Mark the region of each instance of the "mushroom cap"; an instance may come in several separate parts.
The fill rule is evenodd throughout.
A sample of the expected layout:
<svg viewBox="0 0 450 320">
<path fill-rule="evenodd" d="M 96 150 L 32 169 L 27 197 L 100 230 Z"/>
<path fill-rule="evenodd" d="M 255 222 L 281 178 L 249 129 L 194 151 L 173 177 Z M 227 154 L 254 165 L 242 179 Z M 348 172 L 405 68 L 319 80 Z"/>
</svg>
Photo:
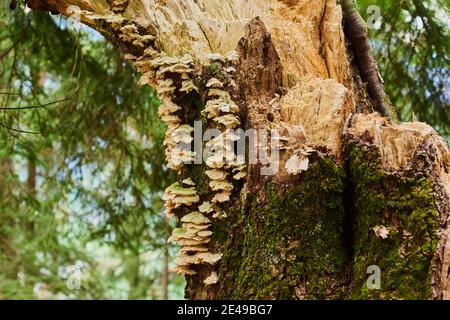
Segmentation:
<svg viewBox="0 0 450 320">
<path fill-rule="evenodd" d="M 216 150 L 218 151 L 211 152 L 211 154 L 206 158 L 205 162 L 208 167 L 214 169 L 219 169 L 223 168 L 226 164 L 232 164 L 236 161 L 236 156 L 234 152 L 230 150 Z"/>
<path fill-rule="evenodd" d="M 208 230 L 202 230 L 204 231 L 199 231 L 197 232 L 197 236 L 202 237 L 210 237 L 213 233 L 212 231 Z"/>
<path fill-rule="evenodd" d="M 189 151 L 187 151 L 182 148 L 181 148 L 176 147 L 171 150 L 170 154 L 170 158 L 171 164 L 172 164 L 176 166 L 182 165 L 186 163 L 192 163 L 195 159 L 195 152 Z"/>
<path fill-rule="evenodd" d="M 227 97 L 220 97 L 222 98 L 214 99 L 210 100 L 206 102 L 205 108 L 202 112 L 202 114 L 206 114 L 209 119 L 216 117 L 221 115 L 221 113 L 234 113 L 234 114 L 239 112 L 239 108 L 232 100 Z"/>
<path fill-rule="evenodd" d="M 247 166 L 248 165 L 244 164 L 239 166 L 235 168 L 234 167 L 232 171 L 235 172 L 243 171 L 246 170 Z"/>
<path fill-rule="evenodd" d="M 121 31 L 125 33 L 130 33 L 137 32 L 137 28 L 136 25 L 132 24 L 127 24 L 129 25 L 126 25 L 120 28 Z"/>
<path fill-rule="evenodd" d="M 208 92 L 208 96 L 211 97 L 216 97 L 225 99 L 228 101 L 231 99 L 229 93 L 226 91 L 222 89 L 216 88 L 211 88 Z"/>
<path fill-rule="evenodd" d="M 212 285 L 217 283 L 218 282 L 218 278 L 217 273 L 213 271 L 203 282 L 205 285 Z"/>
<path fill-rule="evenodd" d="M 240 180 L 246 177 L 247 176 L 247 172 L 243 171 L 241 171 L 239 172 L 233 176 L 233 179 L 236 180 Z"/>
<path fill-rule="evenodd" d="M 195 184 L 191 178 L 186 178 L 188 179 L 184 179 L 182 182 L 182 184 L 189 186 L 195 187 Z"/>
<path fill-rule="evenodd" d="M 181 219 L 181 222 L 197 224 L 199 225 L 203 224 L 207 224 L 211 223 L 211 221 L 201 213 L 199 211 L 195 211 L 185 216 Z"/>
<path fill-rule="evenodd" d="M 220 116 L 213 119 L 216 123 L 224 125 L 227 128 L 231 128 L 233 129 L 240 125 L 241 123 L 239 119 L 236 115 L 230 114 L 226 114 L 221 116 Z"/>
<path fill-rule="evenodd" d="M 211 265 L 215 265 L 221 258 L 223 254 L 217 253 L 219 254 L 213 254 L 209 252 L 198 252 L 193 255 L 189 255 L 185 253 L 180 253 L 176 258 L 174 262 L 176 265 L 181 266 L 186 266 L 196 264 L 201 264 L 206 263 Z"/>
<path fill-rule="evenodd" d="M 169 65 L 160 67 L 157 72 L 157 75 L 162 75 L 166 73 L 177 73 L 181 74 L 186 73 L 190 73 L 194 70 L 188 65 L 180 63 L 176 63 L 176 64 Z"/>
<path fill-rule="evenodd" d="M 225 180 L 212 180 L 211 182 L 210 180 L 209 187 L 210 187 L 212 191 L 232 191 L 233 189 L 233 185 L 229 182 Z"/>
<path fill-rule="evenodd" d="M 210 78 L 206 85 L 207 88 L 223 88 L 224 86 L 222 82 L 215 78 L 211 78 L 211 80 Z"/>
<path fill-rule="evenodd" d="M 188 93 L 192 91 L 200 92 L 197 86 L 195 85 L 194 81 L 189 79 L 190 80 L 186 80 L 182 81 L 182 86 L 180 90 L 181 92 L 185 92 Z"/>
<path fill-rule="evenodd" d="M 175 182 L 167 188 L 166 188 L 165 192 L 166 194 L 175 195 L 182 195 L 186 196 L 193 195 L 197 195 L 197 192 L 195 188 L 193 187 L 184 187 L 181 183 L 177 182 Z"/>
<path fill-rule="evenodd" d="M 289 174 L 296 175 L 303 171 L 308 171 L 309 161 L 308 157 L 302 154 L 293 154 L 288 160 L 285 165 L 285 169 Z"/>
<path fill-rule="evenodd" d="M 190 239 L 194 237 L 198 231 L 198 230 L 182 228 L 175 228 L 172 232 L 171 236 L 168 238 L 167 242 L 169 243 L 173 243 L 181 239 Z"/>
<path fill-rule="evenodd" d="M 197 246 L 206 244 L 210 242 L 212 240 L 209 238 L 202 238 L 201 240 L 187 239 L 180 239 L 177 243 L 181 246 Z"/>
<path fill-rule="evenodd" d="M 186 266 L 179 265 L 175 265 L 171 270 L 173 272 L 184 275 L 193 275 L 197 274 L 197 272 L 191 269 Z"/>
<path fill-rule="evenodd" d="M 222 203 L 226 202 L 230 200 L 231 193 L 228 191 L 221 191 L 223 192 L 216 193 L 212 199 L 211 202 L 216 203 Z"/>
<path fill-rule="evenodd" d="M 181 123 L 181 118 L 180 120 L 179 116 L 173 115 L 163 115 L 161 118 L 162 121 L 166 123 L 172 123 L 177 124 Z"/>
<path fill-rule="evenodd" d="M 172 133 L 172 141 L 176 144 L 182 143 L 185 144 L 189 144 L 195 139 L 189 134 L 184 133 L 182 134 L 178 134 L 177 135 L 176 130 Z"/>
<path fill-rule="evenodd" d="M 205 162 L 208 167 L 217 169 L 222 168 L 225 166 L 225 161 L 223 153 L 216 152 L 211 156 L 208 157 Z"/>
<path fill-rule="evenodd" d="M 207 263 L 213 265 L 217 263 L 222 257 L 222 254 L 220 253 L 213 254 L 208 252 L 204 253 L 197 253 L 196 256 L 198 256 L 201 260 L 202 262 Z"/>
<path fill-rule="evenodd" d="M 206 246 L 202 246 L 200 245 L 198 246 L 185 246 L 180 249 L 180 252 L 183 253 L 187 253 L 204 252 L 208 252 L 208 248 Z"/>
<path fill-rule="evenodd" d="M 198 208 L 198 210 L 202 213 L 209 213 L 213 211 L 212 205 L 208 202 L 206 201 L 202 203 Z"/>
<path fill-rule="evenodd" d="M 205 173 L 211 180 L 223 180 L 227 177 L 228 173 L 224 170 L 216 169 L 212 169 L 210 170 L 206 170 Z"/>
<path fill-rule="evenodd" d="M 168 99 L 166 99 L 163 104 L 160 105 L 158 109 L 158 115 L 161 117 L 165 115 L 170 115 L 182 109 L 182 108 L 174 103 Z"/>
<path fill-rule="evenodd" d="M 201 224 L 187 223 L 183 223 L 182 226 L 182 228 L 189 229 L 195 229 L 197 231 L 201 231 L 209 229 L 209 226 L 210 228 L 211 224 Z"/>
<path fill-rule="evenodd" d="M 198 195 L 195 195 L 191 196 L 178 196 L 171 200 L 175 205 L 175 208 L 177 208 L 181 206 L 182 205 L 190 206 L 195 203 L 199 202 L 199 200 L 200 200 Z"/>
</svg>

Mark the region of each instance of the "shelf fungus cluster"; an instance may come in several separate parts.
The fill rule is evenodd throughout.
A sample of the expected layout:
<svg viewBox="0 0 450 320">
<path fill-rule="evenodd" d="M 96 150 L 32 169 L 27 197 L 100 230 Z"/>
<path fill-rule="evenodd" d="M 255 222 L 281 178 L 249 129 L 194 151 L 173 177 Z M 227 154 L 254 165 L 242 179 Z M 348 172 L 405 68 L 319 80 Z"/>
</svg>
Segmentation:
<svg viewBox="0 0 450 320">
<path fill-rule="evenodd" d="M 120 33 L 119 38 L 124 41 L 129 43 L 137 47 L 144 48 L 151 48 L 150 46 L 154 41 L 156 37 L 150 34 L 142 35 L 138 32 L 138 28 L 135 24 L 131 23 L 120 27 Z"/>
<path fill-rule="evenodd" d="M 171 236 L 168 241 L 171 242 L 176 242 L 181 248 L 179 253 L 174 262 L 175 266 L 172 270 L 180 274 L 193 275 L 198 273 L 191 267 L 195 265 L 205 265 L 203 264 L 216 265 L 222 256 L 220 253 L 210 253 L 207 245 L 211 240 L 212 231 L 208 230 L 211 226 L 211 222 L 208 218 L 198 211 L 194 211 L 181 219 L 182 224 L 180 228 L 174 229 Z"/>
<path fill-rule="evenodd" d="M 239 108 L 232 99 L 230 95 L 225 89 L 226 84 L 216 78 L 212 77 L 207 81 L 206 86 L 208 100 L 202 113 L 211 125 L 223 131 L 220 135 L 206 143 L 207 152 L 206 163 L 208 169 L 205 173 L 210 180 L 209 185 L 210 190 L 215 193 L 210 201 L 215 204 L 221 204 L 229 201 L 233 188 L 233 180 L 242 180 L 246 175 L 246 167 L 244 155 L 236 155 L 234 145 L 240 138 L 233 130 L 241 125 L 239 113 Z M 226 58 L 219 55 L 210 55 L 210 64 L 215 63 L 224 66 L 225 73 L 231 73 L 235 71 L 233 65 L 236 60 L 236 55 L 232 53 Z M 224 214 L 221 215 L 216 212 L 215 217 L 224 217 Z"/>
<path fill-rule="evenodd" d="M 188 94 L 193 91 L 199 92 L 193 80 L 194 72 L 194 67 L 192 57 L 188 55 L 177 57 L 168 56 L 157 52 L 150 47 L 144 50 L 144 55 L 138 58 L 128 54 L 126 58 L 134 61 L 135 65 L 142 75 L 139 84 L 153 86 L 160 96 L 163 102 L 158 110 L 158 114 L 163 122 L 167 125 L 168 129 L 166 132 L 164 144 L 166 148 L 166 158 L 168 167 L 179 172 L 185 163 L 192 163 L 195 157 L 195 153 L 191 151 L 190 145 L 193 140 L 192 136 L 193 128 L 187 124 L 182 124 L 183 107 L 176 103 L 175 95 L 180 96 Z"/>
<path fill-rule="evenodd" d="M 181 183 L 175 183 L 168 187 L 165 191 L 163 198 L 165 202 L 166 214 L 167 217 L 174 217 L 174 210 L 183 206 L 188 207 L 192 206 L 194 204 L 199 202 L 200 200 L 199 196 L 192 181 L 189 178 Z"/>
<path fill-rule="evenodd" d="M 233 187 L 230 178 L 237 180 L 244 179 L 246 170 L 244 159 L 240 159 L 235 155 L 232 146 L 238 137 L 229 131 L 240 126 L 239 109 L 225 89 L 225 84 L 215 78 L 210 78 L 206 84 L 208 99 L 204 113 L 214 126 L 222 129 L 223 133 L 207 144 L 214 154 L 206 160 L 208 167 L 206 174 L 210 179 L 209 184 L 210 190 L 214 193 L 211 200 L 200 203 L 200 197 L 192 180 L 188 179 L 175 183 L 167 188 L 163 196 L 167 217 L 173 217 L 177 214 L 188 213 L 181 217 L 181 226 L 173 231 L 168 242 L 175 242 L 182 248 L 175 261 L 173 271 L 185 275 L 197 275 L 196 265 L 207 265 L 214 266 L 221 260 L 221 253 L 210 252 L 212 219 L 227 217 L 218 204 L 229 201 Z M 145 48 L 143 55 L 138 57 L 128 54 L 124 58 L 133 61 L 141 75 L 140 84 L 153 86 L 164 101 L 158 110 L 158 115 L 168 127 L 164 142 L 168 167 L 179 172 L 183 169 L 184 165 L 193 163 L 196 154 L 191 150 L 193 127 L 183 122 L 185 115 L 188 111 L 181 101 L 184 95 L 200 91 L 194 82 L 195 71 L 193 59 L 190 55 L 178 56 L 169 56 L 154 50 L 150 42 L 155 39 L 151 36 L 140 36 L 137 26 L 123 23 L 120 27 L 121 39 L 137 46 Z M 205 285 L 217 284 L 218 274 L 214 271 L 203 280 Z M 235 58 L 225 59 L 215 55 L 210 61 L 220 60 L 228 66 Z M 229 72 L 235 70 L 230 67 Z"/>
<path fill-rule="evenodd" d="M 186 215 L 181 218 L 181 226 L 173 230 L 172 234 L 168 241 L 176 243 L 181 247 L 180 251 L 174 262 L 174 267 L 171 271 L 186 275 L 193 275 L 197 274 L 193 266 L 198 265 L 216 265 L 223 256 L 219 253 L 213 253 L 209 252 L 208 244 L 211 240 L 212 232 L 210 229 L 212 225 L 211 221 L 206 215 L 212 211 L 211 206 L 204 203 L 195 210 Z M 184 206 L 188 208 L 199 202 L 199 197 L 195 189 L 195 185 L 191 179 L 186 179 L 167 188 L 163 198 L 166 202 L 166 213 L 169 217 L 173 215 L 173 210 L 182 206 Z M 203 282 L 208 285 L 217 283 L 217 275 L 214 271 Z"/>
<path fill-rule="evenodd" d="M 208 185 L 211 192 L 201 197 L 209 200 L 200 201 L 195 185 L 191 179 L 184 180 L 169 187 L 164 194 L 166 212 L 169 217 L 175 213 L 190 212 L 181 218 L 181 226 L 173 231 L 169 241 L 177 243 L 181 248 L 180 252 L 175 261 L 174 271 L 180 274 L 189 275 L 195 275 L 198 271 L 195 265 L 205 265 L 216 266 L 221 258 L 221 253 L 210 252 L 212 235 L 211 227 L 215 219 L 222 219 L 227 217 L 222 205 L 230 201 L 235 181 L 243 179 L 246 175 L 246 166 L 244 156 L 238 156 L 234 150 L 234 146 L 240 137 L 234 133 L 234 129 L 241 125 L 238 106 L 234 103 L 230 95 L 226 90 L 228 80 L 224 80 L 232 77 L 223 74 L 220 78 L 210 77 L 204 83 L 206 102 L 202 114 L 208 122 L 208 127 L 218 128 L 222 133 L 205 144 L 206 152 L 205 162 L 207 167 L 205 174 L 208 178 Z M 176 114 L 183 109 L 173 101 L 172 96 L 199 90 L 192 81 L 193 75 L 192 60 L 186 56 L 178 60 L 174 58 L 160 56 L 152 58 L 149 70 L 142 70 L 144 75 L 144 83 L 149 79 L 156 79 L 154 83 L 148 83 L 154 85 L 164 98 L 164 103 L 159 109 L 159 113 L 162 119 L 168 124 L 169 128 L 165 143 L 168 150 L 168 157 L 170 167 L 178 170 L 182 169 L 183 162 L 193 159 L 196 154 L 179 147 L 184 145 L 189 146 L 192 142 L 193 127 L 181 123 L 181 118 Z M 210 65 L 214 63 L 223 67 L 225 73 L 234 71 L 233 64 L 236 58 L 232 54 L 229 58 L 225 58 L 220 55 L 211 55 L 209 59 Z M 218 276 L 215 270 L 202 280 L 205 285 L 212 285 L 218 282 Z M 174 76 L 166 77 L 167 72 L 170 76 L 174 73 L 179 73 L 179 81 L 173 81 Z"/>
</svg>

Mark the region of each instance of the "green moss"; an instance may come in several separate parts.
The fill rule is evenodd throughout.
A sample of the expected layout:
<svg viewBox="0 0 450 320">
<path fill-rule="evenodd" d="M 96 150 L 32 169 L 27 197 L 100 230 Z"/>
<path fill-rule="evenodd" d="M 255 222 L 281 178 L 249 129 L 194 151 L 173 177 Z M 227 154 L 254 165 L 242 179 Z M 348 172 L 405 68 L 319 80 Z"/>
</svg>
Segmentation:
<svg viewBox="0 0 450 320">
<path fill-rule="evenodd" d="M 240 208 L 230 208 L 229 218 L 215 226 L 215 232 L 220 243 L 225 243 L 223 250 L 224 254 L 220 267 L 220 298 L 247 299 L 288 299 L 301 297 L 308 299 L 431 299 L 431 264 L 437 245 L 438 215 L 432 177 L 424 175 L 389 174 L 380 169 L 379 155 L 377 150 L 350 144 L 348 151 L 347 174 L 343 168 L 329 159 L 321 159 L 300 177 L 295 187 L 280 191 L 278 185 L 267 183 L 263 188 L 247 194 Z M 366 270 L 371 265 L 378 265 L 381 271 L 381 289 L 377 290 L 368 288 Z M 385 226 L 390 231 L 386 240 L 378 237 L 372 229 L 376 226 Z"/>
<path fill-rule="evenodd" d="M 377 150 L 358 146 L 353 144 L 348 149 L 350 173 L 355 189 L 355 220 L 354 225 L 355 235 L 354 244 L 355 248 L 354 267 L 354 291 L 351 298 L 360 299 L 431 299 L 431 263 L 437 244 L 438 215 L 431 177 L 412 177 L 387 174 L 380 169 L 379 156 Z M 366 283 L 366 271 L 369 265 L 378 265 L 381 270 L 381 290 L 368 290 Z M 382 225 L 390 229 L 387 239 L 378 238 L 372 228 L 378 225 Z"/>
<path fill-rule="evenodd" d="M 188 94 L 181 95 L 180 104 L 186 112 L 183 112 L 183 116 L 184 118 L 183 123 L 191 125 L 193 128 L 195 122 L 200 118 L 201 112 L 204 108 L 204 104 L 199 93 L 193 91 Z"/>
<path fill-rule="evenodd" d="M 209 71 L 211 75 L 212 76 L 214 77 L 221 76 L 222 70 L 223 69 L 221 65 L 221 64 L 214 62 L 215 63 L 211 63 L 211 65 L 209 67 Z"/>
<path fill-rule="evenodd" d="M 203 196 L 209 193 L 208 181 L 208 177 L 206 176 L 205 171 L 207 169 L 206 165 L 202 164 L 203 165 L 193 165 L 186 167 L 186 176 L 192 179 L 195 184 L 195 188 L 200 196 Z"/>
<path fill-rule="evenodd" d="M 226 255 L 222 259 L 224 268 L 220 269 L 222 278 L 227 280 L 223 289 L 233 288 L 233 292 L 224 292 L 224 297 L 256 299 L 290 299 L 298 297 L 304 290 L 306 298 L 342 298 L 346 296 L 345 284 L 337 280 L 342 278 L 349 260 L 349 254 L 344 250 L 343 232 L 344 210 L 342 199 L 344 170 L 329 159 L 321 159 L 311 167 L 301 178 L 297 186 L 279 195 L 272 183 L 267 184 L 264 191 L 265 201 L 259 200 L 261 195 L 248 194 L 245 204 L 240 211 L 235 212 L 234 226 L 229 227 Z"/>
</svg>

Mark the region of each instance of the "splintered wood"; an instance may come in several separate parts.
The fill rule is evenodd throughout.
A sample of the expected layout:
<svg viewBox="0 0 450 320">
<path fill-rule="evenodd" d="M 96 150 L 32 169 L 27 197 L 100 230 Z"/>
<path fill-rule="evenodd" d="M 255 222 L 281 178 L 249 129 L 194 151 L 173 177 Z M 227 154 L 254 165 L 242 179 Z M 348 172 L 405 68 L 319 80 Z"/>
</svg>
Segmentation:
<svg viewBox="0 0 450 320">
<path fill-rule="evenodd" d="M 318 145 L 322 145 L 331 150 L 333 154 L 339 157 L 342 147 L 342 132 L 345 124 L 348 118 L 355 110 L 355 105 L 350 92 L 347 88 L 335 80 L 330 79 L 325 80 L 316 78 L 314 79 L 306 79 L 289 91 L 280 101 L 282 121 L 294 125 L 299 125 L 303 126 L 307 135 L 309 142 Z"/>
<path fill-rule="evenodd" d="M 292 87 L 303 77 L 333 78 L 347 86 L 351 86 L 351 78 L 345 52 L 345 39 L 341 25 L 342 15 L 340 6 L 333 0 L 311 1 L 307 0 L 291 1 L 270 0 L 266 1 L 252 0 L 243 1 L 239 0 L 140 0 L 98 0 L 94 1 L 82 0 L 55 0 L 48 3 L 51 8 L 66 15 L 68 6 L 75 5 L 85 12 L 101 16 L 113 13 L 126 19 L 132 20 L 143 29 L 158 34 L 158 49 L 169 55 L 181 55 L 188 53 L 201 62 L 205 62 L 208 54 L 217 53 L 224 55 L 235 49 L 239 41 L 243 37 L 247 23 L 255 17 L 260 17 L 271 35 L 284 67 L 283 82 L 286 87 Z"/>
</svg>

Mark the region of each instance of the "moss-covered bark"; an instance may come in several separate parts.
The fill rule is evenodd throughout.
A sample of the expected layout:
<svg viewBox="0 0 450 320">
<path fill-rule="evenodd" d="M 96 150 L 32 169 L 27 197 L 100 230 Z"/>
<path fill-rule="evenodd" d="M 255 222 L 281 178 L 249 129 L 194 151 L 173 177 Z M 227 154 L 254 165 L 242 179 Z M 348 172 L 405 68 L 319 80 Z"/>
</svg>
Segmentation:
<svg viewBox="0 0 450 320">
<path fill-rule="evenodd" d="M 354 257 L 353 268 L 354 284 L 351 298 L 358 299 L 432 299 L 431 281 L 432 275 L 432 261 L 435 254 L 438 241 L 439 216 L 432 177 L 423 172 L 388 174 L 381 169 L 380 156 L 377 149 L 351 143 L 348 148 L 349 173 L 354 186 L 354 206 L 355 210 L 354 225 Z M 367 275 L 366 270 L 371 265 L 377 265 L 381 271 L 381 288 L 377 290 L 368 290 L 366 282 Z M 386 239 L 377 236 L 373 228 L 377 226 L 384 226 L 389 232 Z"/>
<path fill-rule="evenodd" d="M 217 298 L 246 299 L 431 299 L 433 263 L 438 242 L 439 215 L 433 177 L 424 172 L 404 173 L 388 173 L 381 167 L 378 149 L 353 142 L 347 146 L 346 165 L 338 165 L 330 159 L 322 158 L 285 190 L 273 182 L 267 183 L 254 193 L 242 195 L 241 207 L 231 208 L 228 220 L 216 226 L 217 241 L 224 244 L 222 248 L 224 254 L 220 267 L 220 286 L 216 291 Z M 381 269 L 381 289 L 371 289 L 367 287 L 368 269 L 373 264 Z M 389 231 L 386 240 L 375 233 L 375 226 L 384 227 Z"/>
<path fill-rule="evenodd" d="M 350 257 L 347 249 L 344 229 L 345 213 L 342 197 L 344 190 L 344 169 L 325 157 L 314 164 L 290 189 L 281 191 L 274 183 L 267 183 L 258 193 L 246 195 L 242 209 L 233 213 L 230 232 L 222 234 L 225 245 L 225 254 L 222 260 L 220 272 L 222 281 L 220 291 L 221 298 L 245 299 L 303 299 L 345 298 L 349 281 L 348 264 Z"/>
</svg>

